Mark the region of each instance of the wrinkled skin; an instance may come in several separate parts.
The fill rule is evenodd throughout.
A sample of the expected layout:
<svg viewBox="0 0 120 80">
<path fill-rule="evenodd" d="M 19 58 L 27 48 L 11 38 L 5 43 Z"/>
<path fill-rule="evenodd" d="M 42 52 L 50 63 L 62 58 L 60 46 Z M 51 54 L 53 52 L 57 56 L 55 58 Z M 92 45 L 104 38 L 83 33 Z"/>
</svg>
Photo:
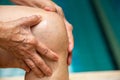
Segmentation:
<svg viewBox="0 0 120 80">
<path fill-rule="evenodd" d="M 10 0 L 13 2 L 19 5 L 22 5 L 27 6 L 40 8 L 44 9 L 48 11 L 52 11 L 57 13 L 63 17 L 64 19 L 65 24 L 66 26 L 69 39 L 69 43 L 68 52 L 69 53 L 68 60 L 68 65 L 70 65 L 72 57 L 72 52 L 74 45 L 74 41 L 72 33 L 73 27 L 72 26 L 65 18 L 62 8 L 56 4 L 51 0 Z"/>
<path fill-rule="evenodd" d="M 45 68 L 41 68 L 39 64 L 40 63 L 43 63 L 43 61 L 42 60 L 42 58 L 41 61 L 42 61 L 42 62 L 39 61 L 36 61 L 39 60 L 40 60 L 35 50 L 37 49 L 33 49 L 31 50 L 31 48 L 33 48 L 37 46 L 37 48 L 40 53 L 43 52 L 42 54 L 48 53 L 52 53 L 55 55 L 52 55 L 48 54 L 47 57 L 53 59 L 53 60 L 57 60 L 57 56 L 51 51 L 44 46 L 44 48 L 41 43 L 38 48 L 37 43 L 38 43 L 32 34 L 29 34 L 32 32 L 29 32 L 30 30 L 30 28 L 26 29 L 28 30 L 27 36 L 28 35 L 30 37 L 24 38 L 22 37 L 21 39 L 21 35 L 19 36 L 20 35 L 16 35 L 18 36 L 12 35 L 12 38 L 10 39 L 12 42 L 11 44 L 9 41 L 9 45 L 8 44 L 7 48 L 3 46 L 1 46 L 11 52 L 14 52 L 15 57 L 16 57 L 23 60 L 23 64 L 24 62 L 28 65 L 25 66 L 25 70 L 28 72 L 30 70 L 29 68 L 33 69 L 32 70 L 34 69 L 34 72 L 37 74 L 42 72 L 38 72 L 39 70 L 37 72 L 36 68 L 35 70 L 34 67 L 37 66 L 44 71 L 44 69 L 47 69 L 47 71 L 45 71 L 46 76 L 47 75 L 51 75 L 51 73 L 50 69 L 46 68 L 48 67 L 46 65 Z M 42 8 L 49 11 L 54 11 L 58 13 L 60 15 L 64 17 L 64 15 L 62 9 L 57 5 L 51 1 L 49 0 L 28 0 L 30 1 L 26 0 L 10 0 L 13 2 L 17 4 L 29 6 Z M 72 33 L 72 27 L 66 20 L 66 19 L 64 20 L 66 25 L 69 39 L 69 44 L 70 42 L 68 50 L 69 52 L 68 60 L 68 64 L 72 63 L 71 62 L 71 57 L 73 46 L 73 37 L 71 33 Z M 27 24 L 23 25 L 23 23 L 17 24 L 14 22 L 13 23 L 14 23 L 18 26 L 21 26 L 21 24 L 24 26 L 28 25 L 29 27 L 33 25 L 35 24 L 30 24 L 34 22 L 28 22 Z M 6 26 L 7 26 L 8 23 L 10 24 L 10 22 L 9 22 L 3 23 L 1 22 L 3 27 L 3 25 Z M 19 49 L 18 47 L 15 46 L 19 44 L 17 43 L 21 43 L 22 41 L 22 45 L 19 45 Z M 41 50 L 40 46 L 42 46 L 44 50 Z M 19 27 L 15 28 L 18 29 L 23 30 Z M 24 47 L 23 46 L 23 45 L 27 46 L 26 48 Z M 15 47 L 17 48 L 11 48 L 14 46 Z M 17 38 L 19 37 L 20 39 L 18 40 Z M 10 45 L 14 45 L 13 46 L 8 46 Z M 5 43 L 2 45 L 5 45 L 6 41 Z M 36 60 L 34 60 L 36 59 L 34 58 L 38 59 Z M 23 34 L 25 33 L 20 33 Z M 21 54 L 16 54 L 19 53 Z M 29 54 L 24 54 L 27 53 Z M 34 53 L 35 53 L 35 54 L 31 54 Z M 33 65 L 35 66 L 30 66 Z M 16 31 L 15 29 L 14 31 Z M 8 47 L 12 47 L 10 48 Z M 29 49 L 30 51 L 28 51 Z M 34 55 L 36 54 L 36 56 Z M 34 57 L 32 57 L 33 55 Z M 21 20 L 22 22 L 22 19 Z M 12 23 L 12 20 L 11 22 Z M 13 43 L 14 42 L 16 43 Z"/>
<path fill-rule="evenodd" d="M 42 17 L 42 19 L 40 23 L 34 27 L 32 27 L 32 32 L 38 40 L 45 44 L 45 45 L 53 51 L 58 55 L 59 55 L 59 60 L 56 62 L 54 62 L 44 56 L 41 55 L 41 56 L 45 62 L 51 69 L 53 72 L 53 74 L 49 77 L 42 75 L 44 76 L 43 78 L 39 78 L 35 75 L 34 75 L 33 71 L 27 72 L 25 79 L 28 80 L 68 80 L 68 67 L 67 63 L 68 51 L 67 52 L 68 44 L 68 38 L 66 29 L 64 21 L 64 18 L 59 16 L 59 15 L 53 12 L 48 12 L 41 9 L 34 8 L 21 6 L 2 6 L 4 7 L 0 7 L 1 8 L 0 11 L 1 12 L 3 11 L 5 13 L 0 13 L 0 15 L 3 17 L 0 17 L 0 20 L 5 21 L 10 21 L 21 17 L 33 15 L 41 15 Z M 20 62 L 17 58 L 17 60 L 13 58 L 12 61 L 13 59 L 12 63 L 11 61 L 8 60 L 10 65 L 11 64 L 15 64 L 10 67 L 14 67 L 16 66 L 22 68 L 19 62 Z M 10 11 L 13 10 L 14 10 L 14 13 Z M 3 54 L 4 56 L 6 55 L 4 54 Z M 9 16 L 8 14 L 9 12 Z M 12 15 L 14 16 L 11 16 Z M 10 57 L 9 58 L 10 60 Z"/>
<path fill-rule="evenodd" d="M 5 22 L 1 22 L 0 25 L 0 47 L 7 51 L 8 52 L 15 57 L 23 62 L 24 62 L 28 65 L 25 65 L 25 69 L 28 73 L 30 71 L 29 68 L 32 70 L 33 70 L 34 73 L 39 76 L 38 74 L 42 74 L 41 70 L 42 72 L 43 70 L 43 72 L 46 76 L 50 76 L 52 73 L 51 69 L 46 65 L 44 61 L 41 57 L 41 56 L 37 55 L 39 54 L 43 55 L 52 60 L 58 60 L 58 58 L 56 54 L 56 53 L 53 52 L 44 45 L 39 41 L 37 41 L 37 40 L 32 33 L 30 28 L 35 25 L 39 23 L 41 19 L 39 16 L 29 16 L 31 17 L 26 17 L 11 21 Z"/>
</svg>

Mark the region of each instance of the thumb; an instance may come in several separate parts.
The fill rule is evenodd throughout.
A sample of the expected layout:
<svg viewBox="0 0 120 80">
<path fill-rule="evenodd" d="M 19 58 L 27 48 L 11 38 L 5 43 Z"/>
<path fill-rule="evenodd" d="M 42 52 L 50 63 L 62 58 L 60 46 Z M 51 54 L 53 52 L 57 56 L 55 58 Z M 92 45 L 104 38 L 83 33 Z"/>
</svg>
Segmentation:
<svg viewBox="0 0 120 80">
<path fill-rule="evenodd" d="M 51 11 L 56 12 L 56 8 L 54 2 L 53 2 L 50 0 L 40 0 L 40 2 L 35 4 L 37 5 L 41 8 L 47 10 L 47 11 Z M 39 5 L 40 5 L 41 6 L 39 6 Z"/>
<path fill-rule="evenodd" d="M 37 24 L 41 21 L 41 17 L 36 15 L 32 15 L 34 16 L 27 17 L 23 17 L 13 21 L 10 21 L 10 23 L 14 26 L 22 26 L 29 27 L 33 26 Z"/>
</svg>

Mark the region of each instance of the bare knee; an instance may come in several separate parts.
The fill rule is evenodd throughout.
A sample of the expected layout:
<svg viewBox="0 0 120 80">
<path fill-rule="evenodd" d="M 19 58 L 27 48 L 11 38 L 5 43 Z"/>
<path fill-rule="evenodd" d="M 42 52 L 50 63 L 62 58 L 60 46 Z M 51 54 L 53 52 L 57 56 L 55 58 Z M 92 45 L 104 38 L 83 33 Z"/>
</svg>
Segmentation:
<svg viewBox="0 0 120 80">
<path fill-rule="evenodd" d="M 33 32 L 38 39 L 39 40 L 45 44 L 47 46 L 56 52 L 58 51 L 60 51 L 58 52 L 63 51 L 63 44 L 65 44 L 67 45 L 64 45 L 64 49 L 67 48 L 68 41 L 66 28 L 62 18 L 58 15 L 55 13 L 47 12 L 43 17 L 42 21 L 43 20 L 40 24 L 33 28 Z"/>
<path fill-rule="evenodd" d="M 66 74 L 64 75 L 67 75 L 67 54 L 68 40 L 67 33 L 63 20 L 60 16 L 54 13 L 48 13 L 50 14 L 46 14 L 46 15 L 41 23 L 34 28 L 33 27 L 33 32 L 36 37 L 49 48 L 51 49 L 59 55 L 59 60 L 58 62 L 54 62 L 47 59 L 43 56 L 42 57 L 44 60 L 52 70 L 54 74 L 55 75 L 51 76 L 51 78 L 49 77 L 45 77 L 46 78 L 41 79 L 37 78 L 33 73 L 34 72 L 27 73 L 25 79 L 28 80 L 33 80 L 31 79 L 38 80 L 49 80 L 49 79 L 50 78 L 50 80 L 58 80 L 56 77 L 58 77 L 58 78 L 62 76 L 59 76 L 64 74 L 60 72 L 62 68 L 62 71 L 63 69 Z M 59 73 L 59 75 L 56 74 Z"/>
</svg>

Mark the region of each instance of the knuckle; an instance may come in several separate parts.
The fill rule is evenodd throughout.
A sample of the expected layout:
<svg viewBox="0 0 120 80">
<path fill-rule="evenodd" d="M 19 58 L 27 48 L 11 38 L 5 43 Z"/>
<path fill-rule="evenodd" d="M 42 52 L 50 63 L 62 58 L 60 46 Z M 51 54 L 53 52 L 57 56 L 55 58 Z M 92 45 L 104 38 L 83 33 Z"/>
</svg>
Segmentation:
<svg viewBox="0 0 120 80">
<path fill-rule="evenodd" d="M 63 9 L 62 8 L 58 6 L 57 9 L 57 13 L 63 17 L 64 17 Z"/>
<path fill-rule="evenodd" d="M 26 26 L 25 23 L 26 21 L 27 23 L 28 19 L 27 17 L 23 17 L 19 19 L 18 19 L 15 24 L 18 24 L 20 26 Z"/>
<path fill-rule="evenodd" d="M 41 72 L 37 72 L 36 75 L 40 78 L 44 77 L 44 74 Z"/>
<path fill-rule="evenodd" d="M 37 64 L 40 66 L 44 65 L 44 62 L 43 61 L 39 61 Z"/>
<path fill-rule="evenodd" d="M 42 75 L 43 74 L 39 71 L 37 71 L 36 74 L 38 76 Z"/>
<path fill-rule="evenodd" d="M 37 43 L 38 42 L 34 39 L 33 41 L 32 39 L 30 44 L 32 45 L 36 45 Z"/>
<path fill-rule="evenodd" d="M 63 11 L 61 7 L 59 6 L 58 5 L 58 10 L 61 11 Z"/>
<path fill-rule="evenodd" d="M 46 73 L 50 73 L 51 72 L 49 68 L 46 68 Z"/>
<path fill-rule="evenodd" d="M 36 67 L 35 65 L 31 64 L 30 67 L 33 71 Z"/>
<path fill-rule="evenodd" d="M 41 73 L 36 73 L 37 77 L 42 78 L 43 77 Z"/>
<path fill-rule="evenodd" d="M 28 41 L 28 43 L 32 45 L 36 45 L 37 44 L 37 40 L 33 37 L 31 37 Z"/>
<path fill-rule="evenodd" d="M 42 52 L 44 55 L 48 54 L 49 50 L 47 48 L 43 48 Z"/>
</svg>

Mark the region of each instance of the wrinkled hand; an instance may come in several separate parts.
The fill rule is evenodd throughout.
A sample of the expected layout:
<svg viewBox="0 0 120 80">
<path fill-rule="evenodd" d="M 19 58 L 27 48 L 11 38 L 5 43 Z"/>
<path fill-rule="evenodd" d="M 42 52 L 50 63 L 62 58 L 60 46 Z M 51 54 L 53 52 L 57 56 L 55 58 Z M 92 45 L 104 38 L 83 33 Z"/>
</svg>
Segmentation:
<svg viewBox="0 0 120 80">
<path fill-rule="evenodd" d="M 56 9 L 53 2 L 50 0 L 11 0 L 12 2 L 16 4 L 25 6 L 36 7 L 44 9 L 50 11 L 56 11 Z"/>
<path fill-rule="evenodd" d="M 29 67 L 26 65 L 24 61 L 18 58 L 13 55 L 12 55 L 7 51 L 1 48 L 0 49 L 0 68 L 20 68 L 26 70 L 24 71 L 29 71 Z"/>
<path fill-rule="evenodd" d="M 52 60 L 58 60 L 58 56 L 53 52 L 41 43 L 34 37 L 30 28 L 35 25 L 39 23 L 41 20 L 40 16 L 39 16 L 33 15 L 35 16 L 26 17 L 18 19 L 13 21 L 5 22 L 0 22 L 0 47 L 1 47 L 7 51 L 12 55 L 13 55 L 17 58 L 24 61 L 33 72 L 39 77 L 43 77 L 45 73 L 46 76 L 50 76 L 52 73 L 51 69 L 46 65 L 44 61 L 40 56 L 41 55 L 43 55 Z M 26 70 L 28 70 L 27 68 Z"/>
<path fill-rule="evenodd" d="M 69 52 L 68 57 L 68 65 L 70 65 L 72 56 L 72 51 L 74 46 L 74 42 L 72 33 L 72 29 L 73 27 L 72 26 L 65 18 L 62 8 L 53 2 L 51 1 L 53 0 L 10 0 L 13 2 L 20 5 L 28 6 L 40 8 L 44 9 L 48 11 L 52 11 L 57 13 L 64 18 L 64 20 L 66 27 L 69 39 L 69 43 L 68 54 Z"/>
</svg>

